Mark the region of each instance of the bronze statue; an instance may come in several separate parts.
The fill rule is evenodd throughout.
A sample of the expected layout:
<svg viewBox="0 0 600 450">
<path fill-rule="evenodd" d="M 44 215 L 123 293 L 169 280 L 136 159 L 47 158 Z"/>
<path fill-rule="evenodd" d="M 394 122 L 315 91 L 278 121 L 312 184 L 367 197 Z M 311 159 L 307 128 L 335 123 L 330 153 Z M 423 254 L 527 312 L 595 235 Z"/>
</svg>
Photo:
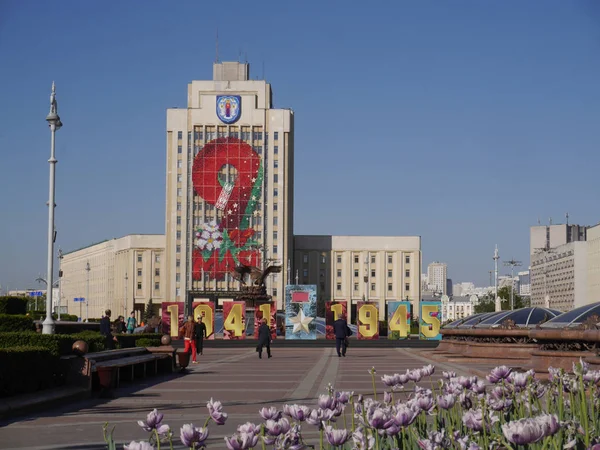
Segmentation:
<svg viewBox="0 0 600 450">
<path fill-rule="evenodd" d="M 237 266 L 231 274 L 233 278 L 241 282 L 242 286 L 246 286 L 246 277 L 250 277 L 250 284 L 259 287 L 264 287 L 266 278 L 272 273 L 279 273 L 282 271 L 282 267 L 272 265 L 266 268 L 264 271 L 256 267 L 240 264 L 242 265 Z"/>
</svg>

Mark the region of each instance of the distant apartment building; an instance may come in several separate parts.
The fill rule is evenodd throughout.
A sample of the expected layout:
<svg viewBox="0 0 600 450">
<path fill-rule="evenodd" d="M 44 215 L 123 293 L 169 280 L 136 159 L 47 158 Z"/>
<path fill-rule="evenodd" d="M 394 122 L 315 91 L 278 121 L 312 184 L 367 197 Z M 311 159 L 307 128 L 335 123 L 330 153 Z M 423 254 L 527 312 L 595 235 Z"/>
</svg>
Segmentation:
<svg viewBox="0 0 600 450">
<path fill-rule="evenodd" d="M 169 299 L 165 296 L 164 267 L 165 235 L 129 235 L 121 238 L 108 240 L 63 254 L 60 259 L 61 281 L 61 302 L 63 307 L 67 305 L 67 312 L 85 319 L 102 317 L 106 309 L 111 309 L 114 319 L 119 315 L 127 316 L 134 309 L 140 318 L 150 298 L 157 313 L 161 303 Z M 74 298 L 84 298 L 86 302 L 75 302 Z"/>
<path fill-rule="evenodd" d="M 434 262 L 429 264 L 427 273 L 429 289 L 434 290 L 434 292 L 440 293 L 445 295 L 448 293 L 447 288 L 447 263 Z"/>
<path fill-rule="evenodd" d="M 471 316 L 474 312 L 474 308 L 478 300 L 476 296 L 452 296 L 444 295 L 441 297 L 442 307 L 442 320 L 445 322 L 452 321 Z"/>
<path fill-rule="evenodd" d="M 546 251 L 541 251 L 531 255 L 530 275 L 531 283 L 531 306 L 544 306 L 564 311 L 568 311 L 579 306 L 589 303 L 594 300 L 588 300 L 588 286 L 587 282 L 588 270 L 588 255 L 587 242 L 576 241 L 554 247 Z"/>
<path fill-rule="evenodd" d="M 587 303 L 591 303 L 600 301 L 600 224 L 597 225 L 587 230 Z"/>
<path fill-rule="evenodd" d="M 557 247 L 571 242 L 586 241 L 586 235 L 588 226 L 560 224 L 544 226 L 540 225 L 530 227 L 530 255 Z"/>
<path fill-rule="evenodd" d="M 518 289 L 519 295 L 524 296 L 529 296 L 531 293 L 531 285 L 530 274 L 529 270 L 527 271 L 522 271 L 518 273 Z"/>
<path fill-rule="evenodd" d="M 365 301 L 375 302 L 379 305 L 380 317 L 384 317 L 387 302 L 407 300 L 416 308 L 421 297 L 421 239 L 417 236 L 339 236 L 295 235 L 294 240 L 294 267 L 296 272 L 292 278 L 292 282 L 317 285 L 317 298 L 319 302 L 334 301 L 349 301 L 351 315 L 349 319 L 354 320 L 356 302 Z"/>
</svg>

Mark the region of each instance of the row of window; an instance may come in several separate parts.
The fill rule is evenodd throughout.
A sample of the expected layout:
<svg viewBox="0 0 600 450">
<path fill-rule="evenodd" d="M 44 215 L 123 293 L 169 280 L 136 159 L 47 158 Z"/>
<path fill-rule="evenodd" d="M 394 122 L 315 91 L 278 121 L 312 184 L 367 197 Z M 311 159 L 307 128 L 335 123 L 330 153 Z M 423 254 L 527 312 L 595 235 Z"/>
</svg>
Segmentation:
<svg viewBox="0 0 600 450">
<path fill-rule="evenodd" d="M 308 263 L 308 254 L 303 254 L 303 263 L 306 264 Z M 359 265 L 359 255 L 354 255 L 354 263 Z M 388 264 L 393 264 L 393 256 L 388 254 Z M 405 264 L 410 264 L 410 255 L 405 255 Z M 371 255 L 371 264 L 376 264 L 376 256 Z M 342 263 L 342 256 L 338 254 L 337 257 L 337 263 L 340 264 Z M 326 256 L 322 254 L 321 259 L 321 263 L 324 264 L 326 263 Z"/>
<path fill-rule="evenodd" d="M 393 270 L 389 268 L 388 273 L 388 278 L 393 278 Z M 341 278 L 342 276 L 342 271 L 341 269 L 337 269 L 337 278 Z M 375 269 L 371 269 L 371 277 L 374 278 L 376 277 L 376 271 Z M 354 277 L 359 277 L 359 269 L 354 269 Z M 405 271 L 405 277 L 408 278 L 410 277 L 410 270 L 408 269 L 406 270 Z M 323 271 L 323 275 L 324 277 L 324 273 Z"/>
<path fill-rule="evenodd" d="M 393 290 L 393 285 L 392 283 L 388 283 L 387 287 L 388 292 L 392 292 Z M 342 283 L 337 283 L 336 288 L 337 291 L 340 292 L 342 291 Z M 359 290 L 359 283 L 354 283 L 354 291 L 358 292 Z M 371 283 L 371 291 L 376 291 L 376 283 Z M 410 283 L 405 283 L 405 291 L 410 291 Z"/>
<path fill-rule="evenodd" d="M 236 131 L 232 131 L 228 133 L 224 131 L 220 131 L 215 135 L 215 131 L 206 131 L 206 140 L 214 139 L 215 136 L 222 137 L 226 137 L 226 136 L 238 138 L 240 134 Z M 263 131 L 253 131 L 252 136 L 253 140 L 263 140 Z M 251 132 L 247 131 L 241 131 L 241 140 L 250 140 Z M 194 131 L 194 140 L 203 140 L 203 131 Z M 178 130 L 177 139 L 182 140 L 183 136 L 183 132 Z M 279 133 L 277 131 L 273 133 L 274 140 L 279 140 Z M 191 136 L 191 132 L 188 132 L 188 141 Z M 269 137 L 265 132 L 265 140 Z"/>
<path fill-rule="evenodd" d="M 142 261 L 143 263 L 143 255 L 142 253 L 138 253 L 137 256 L 137 262 L 141 263 Z M 155 256 L 155 261 L 156 263 L 160 263 L 160 256 L 161 255 L 157 254 Z"/>
<path fill-rule="evenodd" d="M 155 281 L 154 288 L 156 291 L 160 290 L 160 283 Z M 143 283 L 139 282 L 137 284 L 137 290 L 140 291 L 142 290 L 142 284 Z"/>
</svg>

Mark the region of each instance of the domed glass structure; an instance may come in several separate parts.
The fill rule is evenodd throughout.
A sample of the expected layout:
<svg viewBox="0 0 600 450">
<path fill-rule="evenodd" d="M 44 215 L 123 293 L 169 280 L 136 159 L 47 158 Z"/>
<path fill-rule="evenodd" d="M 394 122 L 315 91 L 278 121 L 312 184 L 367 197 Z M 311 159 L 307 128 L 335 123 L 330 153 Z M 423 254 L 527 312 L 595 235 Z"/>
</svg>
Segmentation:
<svg viewBox="0 0 600 450">
<path fill-rule="evenodd" d="M 475 328 L 493 328 L 501 326 L 506 320 L 513 321 L 516 326 L 521 327 L 534 327 L 556 317 L 562 313 L 560 311 L 541 307 L 529 307 L 512 310 L 499 312 L 481 321 L 475 325 Z"/>
<path fill-rule="evenodd" d="M 459 319 L 458 319 L 447 324 L 442 327 L 444 329 L 451 329 L 456 328 L 465 322 L 465 321 L 473 319 L 484 314 L 485 313 L 478 313 L 473 315 Z"/>
<path fill-rule="evenodd" d="M 455 328 L 465 328 L 472 328 L 483 320 L 487 319 L 493 315 L 498 314 L 495 312 L 491 312 L 493 313 L 482 313 L 471 316 L 466 320 Z"/>
<path fill-rule="evenodd" d="M 579 325 L 595 315 L 600 317 L 600 302 L 591 304 L 585 305 L 562 314 L 547 322 L 542 325 L 541 328 L 548 329 L 575 327 Z"/>
</svg>

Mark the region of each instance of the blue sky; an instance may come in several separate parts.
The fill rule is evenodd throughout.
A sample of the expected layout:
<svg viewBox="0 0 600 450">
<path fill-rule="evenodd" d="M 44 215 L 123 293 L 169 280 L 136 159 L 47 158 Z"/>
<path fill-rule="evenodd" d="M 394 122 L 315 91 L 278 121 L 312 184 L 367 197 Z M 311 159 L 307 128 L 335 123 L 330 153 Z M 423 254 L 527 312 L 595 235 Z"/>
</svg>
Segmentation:
<svg viewBox="0 0 600 450">
<path fill-rule="evenodd" d="M 217 26 L 221 60 L 237 60 L 240 53 L 247 56 L 253 77 L 265 77 L 273 86 L 276 107 L 293 107 L 296 121 L 296 181 L 295 232 L 303 234 L 422 235 L 423 266 L 434 260 L 447 262 L 452 279 L 487 284 L 494 244 L 499 244 L 501 258 L 528 261 L 529 227 L 550 217 L 561 223 L 567 211 L 573 223 L 593 224 L 599 221 L 598 184 L 600 129 L 600 3 L 592 1 L 380 1 L 226 2 L 132 0 L 127 2 L 2 0 L 0 4 L 0 124 L 0 284 L 14 288 L 36 287 L 35 278 L 46 269 L 46 251 L 49 131 L 45 122 L 52 80 L 56 80 L 59 111 L 65 126 L 57 133 L 57 245 L 66 251 L 128 233 L 164 233 L 166 107 L 185 106 L 188 81 L 211 78 Z"/>
</svg>

